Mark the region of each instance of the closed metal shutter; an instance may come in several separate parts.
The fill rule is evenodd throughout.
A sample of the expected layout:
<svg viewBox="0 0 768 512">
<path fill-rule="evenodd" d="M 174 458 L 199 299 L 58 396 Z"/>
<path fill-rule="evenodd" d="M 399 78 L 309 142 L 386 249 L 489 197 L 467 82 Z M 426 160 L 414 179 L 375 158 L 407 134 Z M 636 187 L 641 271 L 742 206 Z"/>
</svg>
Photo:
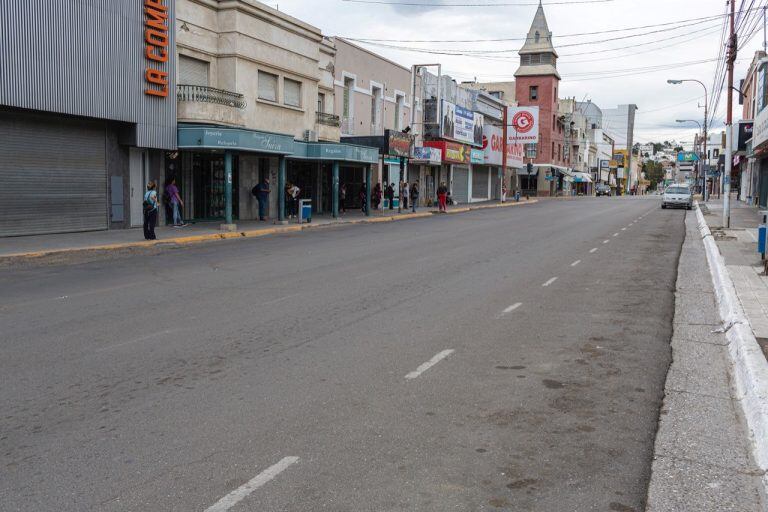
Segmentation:
<svg viewBox="0 0 768 512">
<path fill-rule="evenodd" d="M 178 68 L 178 85 L 184 85 L 209 86 L 209 63 L 201 60 L 181 55 L 179 55 Z"/>
<path fill-rule="evenodd" d="M 26 113 L 0 112 L 0 186 L 0 236 L 54 233 L 107 229 L 107 179 L 105 151 L 105 127 L 103 123 Z"/>
<path fill-rule="evenodd" d="M 474 199 L 480 199 L 485 200 L 489 199 L 488 168 L 476 166 L 472 170 L 472 195 Z"/>
<path fill-rule="evenodd" d="M 468 203 L 468 192 L 469 168 L 465 166 L 453 166 L 453 178 L 452 197 L 460 203 Z"/>
</svg>

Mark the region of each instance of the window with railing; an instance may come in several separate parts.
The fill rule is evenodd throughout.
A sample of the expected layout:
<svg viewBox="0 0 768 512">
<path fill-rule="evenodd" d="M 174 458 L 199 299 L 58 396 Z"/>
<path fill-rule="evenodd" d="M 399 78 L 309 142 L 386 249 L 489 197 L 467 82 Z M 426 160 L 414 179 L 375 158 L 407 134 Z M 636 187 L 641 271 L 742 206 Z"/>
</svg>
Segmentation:
<svg viewBox="0 0 768 512">
<path fill-rule="evenodd" d="M 198 102 L 211 103 L 229 106 L 235 108 L 242 109 L 246 107 L 246 102 L 242 94 L 200 85 L 179 84 L 177 87 L 177 101 Z"/>
<path fill-rule="evenodd" d="M 339 115 L 330 114 L 322 112 L 316 112 L 316 119 L 317 123 L 322 125 L 334 127 L 340 127 L 341 123 Z"/>
</svg>

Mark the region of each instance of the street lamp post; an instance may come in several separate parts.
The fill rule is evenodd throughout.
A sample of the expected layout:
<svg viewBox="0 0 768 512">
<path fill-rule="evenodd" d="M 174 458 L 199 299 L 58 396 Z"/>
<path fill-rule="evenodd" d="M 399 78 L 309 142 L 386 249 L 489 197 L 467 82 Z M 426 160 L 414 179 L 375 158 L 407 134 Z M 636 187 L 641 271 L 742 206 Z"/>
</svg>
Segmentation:
<svg viewBox="0 0 768 512">
<path fill-rule="evenodd" d="M 685 122 L 695 123 L 699 126 L 699 130 L 702 131 L 702 124 L 695 120 L 676 120 L 677 123 L 687 123 Z M 700 170 L 703 170 L 703 167 L 704 163 L 700 161 L 700 165 L 699 166 Z M 705 179 L 704 183 L 706 187 L 706 177 L 705 175 Z M 703 191 L 705 187 L 701 189 Z"/>
<path fill-rule="evenodd" d="M 704 177 L 702 191 L 702 200 L 706 202 L 708 198 L 707 193 L 707 174 L 706 163 L 708 159 L 707 156 L 708 128 L 708 93 L 706 85 L 701 81 L 694 79 L 684 79 L 680 80 L 668 79 L 667 83 L 675 85 L 681 84 L 684 82 L 694 82 L 698 83 L 703 87 L 705 92 L 704 103 L 704 123 L 703 127 L 704 139 L 704 145 L 703 149 L 704 155 Z"/>
</svg>

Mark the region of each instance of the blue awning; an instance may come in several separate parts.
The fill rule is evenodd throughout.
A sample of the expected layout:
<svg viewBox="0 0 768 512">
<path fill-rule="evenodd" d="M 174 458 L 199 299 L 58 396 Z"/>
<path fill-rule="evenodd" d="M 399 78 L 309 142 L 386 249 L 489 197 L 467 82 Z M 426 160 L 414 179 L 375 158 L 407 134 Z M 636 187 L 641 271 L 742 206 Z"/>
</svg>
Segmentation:
<svg viewBox="0 0 768 512">
<path fill-rule="evenodd" d="M 178 149 L 199 149 L 224 150 L 279 155 L 294 159 L 349 162 L 370 164 L 377 163 L 379 159 L 379 152 L 377 148 L 351 144 L 328 142 L 312 142 L 298 141 L 289 135 L 235 128 L 192 125 L 180 125 L 178 129 Z"/>
</svg>

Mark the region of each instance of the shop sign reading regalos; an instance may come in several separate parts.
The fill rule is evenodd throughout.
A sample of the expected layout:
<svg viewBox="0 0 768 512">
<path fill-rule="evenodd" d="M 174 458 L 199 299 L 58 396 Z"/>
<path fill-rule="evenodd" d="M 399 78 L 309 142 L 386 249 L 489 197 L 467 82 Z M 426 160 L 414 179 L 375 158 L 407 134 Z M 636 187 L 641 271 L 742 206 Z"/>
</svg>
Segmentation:
<svg viewBox="0 0 768 512">
<path fill-rule="evenodd" d="M 164 0 L 144 0 L 144 41 L 145 45 L 144 54 L 147 61 L 147 66 L 145 70 L 145 95 L 168 97 L 168 72 L 157 69 L 168 62 L 169 56 L 168 50 L 169 42 L 168 8 Z"/>
</svg>

